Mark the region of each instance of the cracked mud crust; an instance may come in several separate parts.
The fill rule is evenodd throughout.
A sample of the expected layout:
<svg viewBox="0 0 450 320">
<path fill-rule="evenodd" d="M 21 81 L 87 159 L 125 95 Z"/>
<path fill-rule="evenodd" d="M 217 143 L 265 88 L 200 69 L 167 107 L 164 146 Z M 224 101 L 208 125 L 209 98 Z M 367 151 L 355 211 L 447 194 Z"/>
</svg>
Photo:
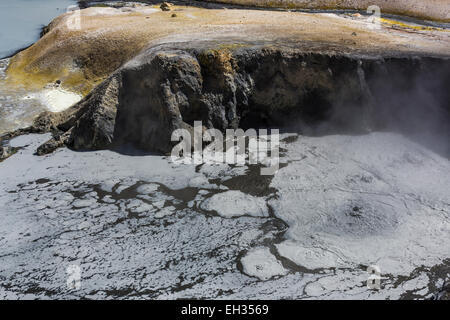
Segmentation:
<svg viewBox="0 0 450 320">
<path fill-rule="evenodd" d="M 364 298 L 393 299 L 442 297 L 450 269 L 445 239 L 449 237 L 448 160 L 398 135 L 381 133 L 361 136 L 300 137 L 281 146 L 286 149 L 283 160 L 287 165 L 268 181 L 272 194 L 258 194 L 258 182 L 253 180 L 250 167 L 210 166 L 175 165 L 163 157 L 151 155 L 129 155 L 108 151 L 78 153 L 65 148 L 45 157 L 35 157 L 32 151 L 49 136 L 29 135 L 12 139 L 11 145 L 23 148 L 0 165 L 0 212 L 3 222 L 0 228 L 0 298 L 117 298 L 140 299 L 213 298 L 241 299 Z M 246 214 L 223 217 L 214 213 L 214 204 L 209 200 L 220 194 L 227 202 L 248 200 L 247 209 L 267 203 L 270 215 L 250 216 Z M 366 266 L 379 264 L 383 277 L 381 291 L 368 290 Z M 66 268 L 72 265 L 81 267 L 81 290 L 68 289 Z M 313 248 L 327 248 L 320 254 L 314 253 Z M 434 169 L 429 172 L 431 162 Z"/>
</svg>

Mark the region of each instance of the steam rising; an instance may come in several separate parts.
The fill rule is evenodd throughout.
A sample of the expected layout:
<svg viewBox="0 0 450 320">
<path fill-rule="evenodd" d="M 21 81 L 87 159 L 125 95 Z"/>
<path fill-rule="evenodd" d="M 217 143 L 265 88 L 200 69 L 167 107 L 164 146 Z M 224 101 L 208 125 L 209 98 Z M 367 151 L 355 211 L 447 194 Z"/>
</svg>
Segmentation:
<svg viewBox="0 0 450 320">
<path fill-rule="evenodd" d="M 286 131 L 297 131 L 305 135 L 315 136 L 333 134 L 363 134 L 373 131 L 384 131 L 401 133 L 415 141 L 446 157 L 450 157 L 450 60 L 427 58 L 393 58 L 382 61 L 364 61 L 358 66 L 350 66 L 360 81 L 360 91 L 352 91 L 353 99 L 335 99 L 336 93 L 330 94 L 316 90 L 308 105 L 299 108 L 307 109 L 306 115 L 315 114 L 312 122 L 304 113 L 284 127 Z"/>
</svg>

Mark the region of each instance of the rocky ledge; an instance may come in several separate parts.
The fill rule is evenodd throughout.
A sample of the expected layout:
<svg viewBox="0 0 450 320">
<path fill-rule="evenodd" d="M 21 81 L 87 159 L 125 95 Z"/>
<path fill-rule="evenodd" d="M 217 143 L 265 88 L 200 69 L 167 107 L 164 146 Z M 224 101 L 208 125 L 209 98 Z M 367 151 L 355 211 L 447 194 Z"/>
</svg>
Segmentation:
<svg viewBox="0 0 450 320">
<path fill-rule="evenodd" d="M 63 143 L 76 150 L 104 149 L 124 144 L 131 144 L 148 151 L 168 153 L 172 146 L 170 139 L 173 130 L 180 128 L 192 129 L 193 121 L 200 120 L 206 128 L 216 128 L 223 131 L 228 128 L 283 128 L 309 135 L 357 132 L 398 128 L 402 130 L 429 130 L 444 133 L 450 114 L 448 103 L 450 97 L 445 87 L 450 79 L 450 60 L 426 57 L 391 56 L 369 57 L 358 55 L 333 54 L 328 49 L 304 43 L 308 50 L 284 46 L 271 47 L 266 44 L 243 43 L 226 45 L 210 42 L 162 44 L 150 48 L 118 70 L 77 105 L 60 114 L 43 114 L 37 122 L 57 132 L 54 138 L 40 147 L 38 153 L 47 153 Z"/>
<path fill-rule="evenodd" d="M 445 85 L 450 77 L 448 46 L 450 42 L 448 30 L 386 21 L 377 26 L 356 15 L 252 10 L 243 9 L 217 10 L 180 6 L 170 6 L 176 15 L 151 6 L 139 6 L 127 10 L 110 8 L 89 8 L 81 11 L 81 28 L 73 32 L 66 23 L 72 16 L 67 14 L 55 19 L 42 39 L 13 59 L 8 69 L 8 83 L 20 82 L 27 73 L 33 82 L 60 81 L 63 88 L 87 94 L 82 101 L 60 113 L 47 112 L 39 116 L 32 127 L 12 133 L 9 137 L 25 132 L 53 132 L 53 138 L 38 149 L 38 154 L 45 154 L 64 144 L 77 150 L 106 149 L 122 143 L 131 143 L 142 149 L 165 153 L 171 149 L 170 134 L 175 128 L 190 128 L 195 120 L 202 120 L 205 127 L 222 129 L 277 126 L 311 134 L 329 133 L 345 131 L 358 132 L 389 127 L 394 123 L 403 130 L 432 129 L 442 133 L 449 118 L 448 95 Z"/>
</svg>

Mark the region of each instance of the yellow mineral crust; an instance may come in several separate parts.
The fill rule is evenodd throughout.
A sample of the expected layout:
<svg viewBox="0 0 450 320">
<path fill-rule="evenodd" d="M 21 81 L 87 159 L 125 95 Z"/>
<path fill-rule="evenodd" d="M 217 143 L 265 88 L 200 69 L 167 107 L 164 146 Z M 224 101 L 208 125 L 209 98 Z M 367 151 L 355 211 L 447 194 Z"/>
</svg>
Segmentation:
<svg viewBox="0 0 450 320">
<path fill-rule="evenodd" d="M 339 9 L 362 10 L 366 10 L 371 6 L 378 6 L 382 13 L 393 14 L 413 17 L 426 20 L 445 22 L 450 22 L 450 1 L 446 0 L 312 0 L 224 0 L 205 0 L 209 2 L 217 2 L 229 4 L 235 4 L 260 7 L 271 8 L 304 9 L 317 9 L 328 10 Z"/>
</svg>

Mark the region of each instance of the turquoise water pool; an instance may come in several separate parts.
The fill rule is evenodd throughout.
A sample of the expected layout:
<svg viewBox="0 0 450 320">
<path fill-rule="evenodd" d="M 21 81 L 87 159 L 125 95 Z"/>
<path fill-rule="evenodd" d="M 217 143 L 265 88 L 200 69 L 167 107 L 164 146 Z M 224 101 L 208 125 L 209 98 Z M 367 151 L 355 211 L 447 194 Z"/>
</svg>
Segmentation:
<svg viewBox="0 0 450 320">
<path fill-rule="evenodd" d="M 42 26 L 47 25 L 52 19 L 66 11 L 69 6 L 76 5 L 77 1 L 73 0 L 0 0 L 0 58 L 10 55 L 16 51 L 32 44 L 38 39 Z"/>
</svg>

